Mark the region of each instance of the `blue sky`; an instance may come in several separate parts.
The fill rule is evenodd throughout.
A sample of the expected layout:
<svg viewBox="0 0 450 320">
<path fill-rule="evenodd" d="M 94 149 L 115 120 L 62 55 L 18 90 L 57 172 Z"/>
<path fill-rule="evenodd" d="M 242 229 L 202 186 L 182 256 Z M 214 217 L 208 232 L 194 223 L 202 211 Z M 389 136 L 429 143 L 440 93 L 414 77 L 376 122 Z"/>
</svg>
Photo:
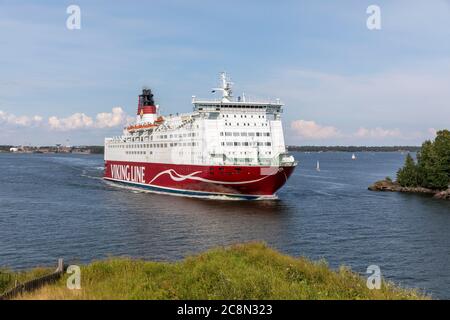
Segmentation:
<svg viewBox="0 0 450 320">
<path fill-rule="evenodd" d="M 210 97 L 210 87 L 216 86 L 219 71 L 226 70 L 235 82 L 235 92 L 262 98 L 280 98 L 285 103 L 284 124 L 287 143 L 303 145 L 372 145 L 419 144 L 425 139 L 432 138 L 434 130 L 450 127 L 450 0 L 413 1 L 363 1 L 210 1 L 25 1 L 0 1 L 0 144 L 101 144 L 104 136 L 119 134 L 123 125 L 135 112 L 137 95 L 144 84 L 152 88 L 163 113 L 187 112 L 191 110 L 191 96 Z M 66 7 L 76 3 L 81 9 L 81 30 L 67 30 L 66 25 Z M 366 28 L 367 6 L 375 4 L 381 8 L 381 30 L 371 31 Z"/>
</svg>

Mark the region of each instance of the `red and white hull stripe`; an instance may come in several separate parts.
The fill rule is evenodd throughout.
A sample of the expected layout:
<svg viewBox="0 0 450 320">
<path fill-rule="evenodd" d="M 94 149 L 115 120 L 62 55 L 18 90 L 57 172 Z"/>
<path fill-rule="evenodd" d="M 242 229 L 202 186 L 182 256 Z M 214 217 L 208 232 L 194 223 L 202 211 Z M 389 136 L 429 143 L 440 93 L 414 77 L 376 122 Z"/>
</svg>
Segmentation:
<svg viewBox="0 0 450 320">
<path fill-rule="evenodd" d="M 173 193 L 181 195 L 200 197 L 217 196 L 228 196 L 246 199 L 272 198 L 278 189 L 284 185 L 294 170 L 295 166 L 268 167 L 260 166 L 209 166 L 135 162 L 113 161 L 105 161 L 105 179 L 156 192 Z"/>
</svg>

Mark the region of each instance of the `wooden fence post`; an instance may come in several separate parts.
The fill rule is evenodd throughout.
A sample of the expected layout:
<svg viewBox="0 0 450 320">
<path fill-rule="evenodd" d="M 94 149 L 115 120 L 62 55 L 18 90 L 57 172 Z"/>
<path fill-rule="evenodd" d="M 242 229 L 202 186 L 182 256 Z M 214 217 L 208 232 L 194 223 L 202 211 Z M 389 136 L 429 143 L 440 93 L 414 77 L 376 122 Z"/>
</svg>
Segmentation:
<svg viewBox="0 0 450 320">
<path fill-rule="evenodd" d="M 56 272 L 62 272 L 60 273 L 64 272 L 64 263 L 63 258 L 59 258 L 58 261 L 58 266 L 56 270 Z"/>
</svg>

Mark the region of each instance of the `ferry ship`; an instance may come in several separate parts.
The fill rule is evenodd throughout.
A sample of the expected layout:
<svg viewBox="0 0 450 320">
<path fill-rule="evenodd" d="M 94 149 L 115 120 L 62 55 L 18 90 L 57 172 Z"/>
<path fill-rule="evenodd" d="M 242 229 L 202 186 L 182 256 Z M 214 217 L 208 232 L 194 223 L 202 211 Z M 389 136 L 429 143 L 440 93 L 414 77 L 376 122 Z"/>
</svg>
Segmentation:
<svg viewBox="0 0 450 320">
<path fill-rule="evenodd" d="M 159 115 L 160 107 L 154 101 L 152 91 L 145 87 L 139 96 L 136 122 L 125 128 L 122 135 L 105 139 L 105 164 L 104 179 L 129 186 L 154 192 L 194 197 L 255 200 L 276 198 L 276 192 L 285 184 L 297 165 L 293 156 L 288 153 L 285 145 L 281 119 L 283 105 L 279 100 L 262 102 L 248 100 L 244 94 L 236 99 L 232 96 L 232 84 L 225 73 L 221 73 L 220 86 L 213 89 L 212 93 L 221 92 L 221 98 L 205 100 L 192 97 L 193 112 L 184 114 Z"/>
</svg>

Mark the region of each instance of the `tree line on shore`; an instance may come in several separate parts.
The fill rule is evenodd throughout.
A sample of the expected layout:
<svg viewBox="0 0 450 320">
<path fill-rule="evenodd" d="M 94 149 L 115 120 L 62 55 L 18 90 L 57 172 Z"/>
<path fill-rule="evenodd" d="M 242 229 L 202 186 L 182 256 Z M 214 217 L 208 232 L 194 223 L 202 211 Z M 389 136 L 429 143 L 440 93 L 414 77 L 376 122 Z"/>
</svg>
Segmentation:
<svg viewBox="0 0 450 320">
<path fill-rule="evenodd" d="M 416 157 L 416 162 L 410 154 L 407 155 L 404 166 L 397 171 L 397 182 L 404 187 L 421 187 L 438 190 L 444 190 L 450 187 L 450 130 L 442 130 L 437 132 L 437 135 L 434 141 L 427 140 L 423 143 L 421 148 Z"/>
<path fill-rule="evenodd" d="M 44 153 L 48 152 L 55 153 L 60 153 L 81 152 L 87 152 L 93 154 L 104 154 L 104 146 L 79 146 L 67 147 L 58 145 L 48 146 L 24 146 L 4 145 L 0 145 L 0 152 L 9 152 L 13 149 L 18 149 L 16 150 L 20 152 L 33 153 Z"/>
</svg>

